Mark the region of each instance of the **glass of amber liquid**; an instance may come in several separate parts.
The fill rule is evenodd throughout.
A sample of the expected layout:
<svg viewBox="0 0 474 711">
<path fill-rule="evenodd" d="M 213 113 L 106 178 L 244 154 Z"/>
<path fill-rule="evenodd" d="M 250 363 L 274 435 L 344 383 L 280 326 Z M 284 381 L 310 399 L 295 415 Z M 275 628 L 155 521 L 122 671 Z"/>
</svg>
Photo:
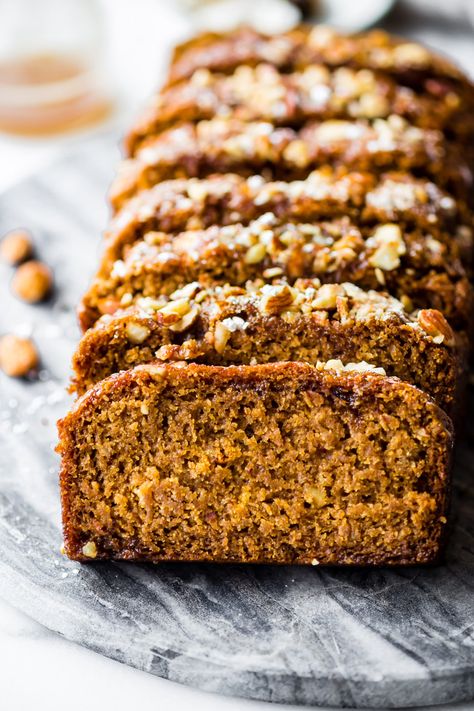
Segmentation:
<svg viewBox="0 0 474 711">
<path fill-rule="evenodd" d="M 109 113 L 110 100 L 106 93 L 102 65 L 104 30 L 100 6 L 96 0 L 0 0 L 0 130 L 21 134 L 39 135 L 56 133 L 93 123 Z"/>
</svg>

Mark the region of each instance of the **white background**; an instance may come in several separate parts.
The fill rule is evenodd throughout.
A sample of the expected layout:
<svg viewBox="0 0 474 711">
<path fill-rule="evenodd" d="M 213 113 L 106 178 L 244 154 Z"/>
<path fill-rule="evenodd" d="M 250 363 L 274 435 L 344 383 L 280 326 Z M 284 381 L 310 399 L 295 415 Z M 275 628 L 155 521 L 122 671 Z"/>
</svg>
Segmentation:
<svg viewBox="0 0 474 711">
<path fill-rule="evenodd" d="M 0 601 L 0 711 L 64 711 L 135 710 L 212 711 L 269 709 L 268 704 L 215 696 L 177 685 L 111 661 L 62 639 L 46 630 Z M 110 66 L 110 82 L 117 95 L 119 109 L 110 123 L 125 126 L 148 94 L 159 83 L 169 49 L 187 31 L 187 22 L 177 14 L 172 0 L 104 0 L 108 38 L 107 53 Z M 82 139 L 81 135 L 52 140 L 29 140 L 0 136 L 0 191 L 49 162 L 70 143 Z M 461 36 L 448 33 L 449 25 L 442 21 L 436 26 L 427 26 L 421 21 L 412 26 L 414 32 L 433 44 L 457 56 L 466 68 L 474 69 L 474 36 L 468 32 Z M 449 3 L 439 3 L 418 0 L 420 7 L 440 8 L 443 13 L 460 8 L 461 0 L 453 0 Z M 450 708 L 474 710 L 474 704 L 465 704 Z M 474 7 L 474 0 L 465 0 L 471 12 Z M 282 710 L 294 707 L 279 706 Z"/>
</svg>

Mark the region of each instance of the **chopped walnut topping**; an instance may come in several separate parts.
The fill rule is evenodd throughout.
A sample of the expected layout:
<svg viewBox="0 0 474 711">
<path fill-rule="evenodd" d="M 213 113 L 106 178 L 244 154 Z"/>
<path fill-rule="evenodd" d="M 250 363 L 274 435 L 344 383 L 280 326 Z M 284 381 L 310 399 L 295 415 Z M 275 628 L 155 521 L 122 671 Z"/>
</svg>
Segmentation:
<svg viewBox="0 0 474 711">
<path fill-rule="evenodd" d="M 408 42 L 410 43 L 403 43 L 393 48 L 393 58 L 396 65 L 403 65 L 413 67 L 424 67 L 430 63 L 430 54 L 428 50 L 422 46 L 416 43 Z"/>
<path fill-rule="evenodd" d="M 371 119 L 386 116 L 390 106 L 388 100 L 383 96 L 372 93 L 362 94 L 359 100 L 359 105 L 356 114 Z"/>
<path fill-rule="evenodd" d="M 337 36 L 336 32 L 330 27 L 323 25 L 316 25 L 311 31 L 308 36 L 308 40 L 309 46 L 313 47 L 316 49 L 323 49 L 328 47 L 336 40 Z"/>
<path fill-rule="evenodd" d="M 82 554 L 89 558 L 96 558 L 97 554 L 97 548 L 95 542 L 91 541 L 88 541 L 82 548 Z"/>
<path fill-rule="evenodd" d="M 123 260 L 118 260 L 116 261 L 115 261 L 112 268 L 111 273 L 112 278 L 119 279 L 125 277 L 126 273 L 126 268 L 125 264 Z"/>
<path fill-rule="evenodd" d="M 195 305 L 183 316 L 181 320 L 169 326 L 171 330 L 175 332 L 180 332 L 184 331 L 190 327 L 195 321 L 200 311 L 199 306 Z"/>
<path fill-rule="evenodd" d="M 352 362 L 345 364 L 339 359 L 332 359 L 325 362 L 317 361 L 316 366 L 317 370 L 334 371 L 339 373 L 346 372 L 358 372 L 363 373 L 368 372 L 380 375 L 386 375 L 386 371 L 382 367 L 378 367 L 365 361 L 361 361 L 356 363 Z"/>
<path fill-rule="evenodd" d="M 129 292 L 128 292 L 124 294 L 123 295 L 120 300 L 120 306 L 122 307 L 126 307 L 132 304 L 133 300 L 133 295 Z"/>
<path fill-rule="evenodd" d="M 127 323 L 126 330 L 127 337 L 130 342 L 137 345 L 143 343 L 149 336 L 151 332 L 149 328 L 142 324 L 132 321 Z"/>
<path fill-rule="evenodd" d="M 312 305 L 315 309 L 332 309 L 336 307 L 337 303 L 337 297 L 344 293 L 342 286 L 335 284 L 324 284 L 318 289 L 317 297 L 313 300 Z"/>
<path fill-rule="evenodd" d="M 374 268 L 374 273 L 378 283 L 383 286 L 386 284 L 386 280 L 383 271 L 378 267 Z"/>
<path fill-rule="evenodd" d="M 267 269 L 263 271 L 263 277 L 266 279 L 272 279 L 281 276 L 283 273 L 283 269 L 279 267 L 273 267 Z"/>
<path fill-rule="evenodd" d="M 190 305 L 189 300 L 185 298 L 180 298 L 182 299 L 173 300 L 168 303 L 164 306 L 159 309 L 160 313 L 165 316 L 176 316 L 181 317 L 185 315 L 190 309 Z"/>
<path fill-rule="evenodd" d="M 386 224 L 377 228 L 372 236 L 367 240 L 366 244 L 368 248 L 376 247 L 375 251 L 369 258 L 369 264 L 379 269 L 386 271 L 390 271 L 399 267 L 400 263 L 399 257 L 406 253 L 406 246 L 399 226 L 395 224 Z"/>
<path fill-rule="evenodd" d="M 194 72 L 189 81 L 194 85 L 201 87 L 205 87 L 210 85 L 212 81 L 212 75 L 210 71 L 206 68 L 200 68 Z"/>
<path fill-rule="evenodd" d="M 214 348 L 218 353 L 222 354 L 224 350 L 231 335 L 231 330 L 222 322 L 217 322 L 214 333 Z"/>
<path fill-rule="evenodd" d="M 447 345 L 454 345 L 454 335 L 451 328 L 441 312 L 433 309 L 421 309 L 418 314 L 418 322 L 421 327 L 428 335 L 432 337 L 434 343 L 440 344 L 444 342 Z"/>
<path fill-rule="evenodd" d="M 283 159 L 300 168 L 304 168 L 308 165 L 310 158 L 308 147 L 307 143 L 303 140 L 298 139 L 290 142 L 283 152 Z"/>
<path fill-rule="evenodd" d="M 195 297 L 200 288 L 199 282 L 195 281 L 187 284 L 183 287 L 175 291 L 168 297 L 172 300 L 191 299 Z"/>
<path fill-rule="evenodd" d="M 252 246 L 248 249 L 244 259 L 245 263 L 250 265 L 259 263 L 265 258 L 266 252 L 266 248 L 264 244 L 260 242 L 258 242 Z"/>
<path fill-rule="evenodd" d="M 198 202 L 203 201 L 207 197 L 208 193 L 208 189 L 205 182 L 189 181 L 187 192 L 190 198 Z"/>
<path fill-rule="evenodd" d="M 323 121 L 317 130 L 317 136 L 318 140 L 324 143 L 328 142 L 332 142 L 352 140 L 360 135 L 366 128 L 345 120 L 334 120 Z"/>
<path fill-rule="evenodd" d="M 262 295 L 260 302 L 260 306 L 263 312 L 267 314 L 279 314 L 292 304 L 294 297 L 291 287 L 286 284 L 280 284 L 278 285 L 266 285 L 261 289 Z"/>
</svg>

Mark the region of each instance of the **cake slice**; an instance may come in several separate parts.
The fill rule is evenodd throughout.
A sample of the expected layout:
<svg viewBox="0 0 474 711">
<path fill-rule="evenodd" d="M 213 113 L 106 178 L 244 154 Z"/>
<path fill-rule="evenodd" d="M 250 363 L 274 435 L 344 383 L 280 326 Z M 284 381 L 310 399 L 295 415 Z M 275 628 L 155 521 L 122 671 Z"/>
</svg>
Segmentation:
<svg viewBox="0 0 474 711">
<path fill-rule="evenodd" d="M 260 277 L 270 281 L 277 277 L 285 277 L 291 283 L 299 277 L 318 277 L 324 283 L 349 281 L 365 288 L 384 290 L 410 304 L 410 308 L 435 308 L 440 310 L 457 329 L 466 329 L 472 318 L 472 290 L 464 269 L 455 240 L 449 235 L 443 235 L 443 242 L 420 230 L 403 232 L 397 224 L 391 223 L 359 228 L 347 218 L 309 223 L 280 222 L 273 213 L 266 213 L 248 225 L 237 224 L 173 234 L 152 232 L 123 251 L 121 258 L 115 258 L 115 247 L 106 250 L 98 273 L 82 300 L 79 309 L 79 320 L 84 331 L 105 313 L 113 313 L 117 308 L 129 305 L 138 295 L 155 297 L 160 294 L 169 294 L 188 282 L 199 281 L 202 286 L 227 283 L 238 285 Z"/>
<path fill-rule="evenodd" d="M 129 197 L 164 180 L 183 177 L 205 177 L 214 173 L 235 173 L 247 176 L 263 172 L 268 179 L 296 180 L 306 178 L 311 171 L 323 166 L 343 167 L 352 170 L 366 170 L 378 173 L 390 170 L 408 170 L 420 176 L 435 179 L 438 185 L 447 189 L 459 198 L 466 200 L 472 185 L 472 175 L 459 148 L 446 141 L 442 133 L 432 129 L 422 129 L 408 123 L 397 115 L 371 122 L 360 120 L 332 120 L 310 123 L 299 129 L 284 127 L 276 128 L 266 121 L 245 122 L 232 117 L 180 124 L 146 140 L 133 159 L 126 161 L 120 169 L 118 180 L 122 186 L 127 181 Z"/>
<path fill-rule="evenodd" d="M 207 120 L 217 117 L 230 117 L 243 121 L 267 121 L 276 126 L 288 126 L 297 127 L 312 119 L 369 119 L 386 118 L 391 115 L 399 116 L 422 128 L 446 130 L 448 136 L 457 135 L 460 130 L 457 125 L 460 121 L 457 94 L 449 93 L 433 95 L 428 92 L 417 94 L 413 89 L 400 85 L 389 76 L 366 69 L 340 68 L 332 69 L 320 64 L 313 64 L 286 75 L 270 64 L 260 64 L 255 67 L 240 64 L 231 75 L 210 72 L 207 68 L 198 69 L 189 79 L 167 87 L 155 95 L 126 138 L 127 155 L 133 156 L 145 139 L 179 123 Z M 463 115 L 464 130 L 468 117 Z"/>
<path fill-rule="evenodd" d="M 269 212 L 274 213 L 280 220 L 310 222 L 317 220 L 345 216 L 356 219 L 360 225 L 384 222 L 396 222 L 429 230 L 435 238 L 439 232 L 450 231 L 454 238 L 466 243 L 464 251 L 466 259 L 472 254 L 472 216 L 463 213 L 459 204 L 448 194 L 429 181 L 416 178 L 407 173 L 391 172 L 379 177 L 367 172 L 341 172 L 326 168 L 311 173 L 305 180 L 287 182 L 279 181 L 267 182 L 260 176 L 243 177 L 231 174 L 215 175 L 204 180 L 184 179 L 165 181 L 128 200 L 126 184 L 121 190 L 118 182 L 110 196 L 114 207 L 121 208 L 112 220 L 106 234 L 107 243 L 117 245 L 117 253 L 123 245 L 137 240 L 148 231 L 175 232 L 241 222 L 245 224 Z"/>
<path fill-rule="evenodd" d="M 424 89 L 430 80 L 445 84 L 452 90 L 457 87 L 467 92 L 471 86 L 469 79 L 451 62 L 420 44 L 394 37 L 380 30 L 375 30 L 355 35 L 342 35 L 323 25 L 299 27 L 282 34 L 266 35 L 248 27 L 241 27 L 229 32 L 217 33 L 203 33 L 176 47 L 173 56 L 168 77 L 168 82 L 173 83 L 192 76 L 197 69 L 205 67 L 212 71 L 231 73 L 240 65 L 254 66 L 263 62 L 270 63 L 284 71 L 288 71 L 315 63 L 321 63 L 330 67 L 349 66 L 357 68 L 382 71 L 404 84 L 420 89 Z"/>
<path fill-rule="evenodd" d="M 450 421 L 426 394 L 406 382 L 369 372 L 319 370 L 303 363 L 279 363 L 267 365 L 231 367 L 146 365 L 109 377 L 90 390 L 60 423 L 61 482 L 65 551 L 73 560 L 199 561 L 256 563 L 380 565 L 432 563 L 439 558 L 446 524 L 452 432 Z"/>
<path fill-rule="evenodd" d="M 350 216 L 358 215 L 365 204 L 367 194 L 378 186 L 377 178 L 368 172 L 336 172 L 327 168 L 312 173 L 304 181 L 282 182 L 266 182 L 262 176 L 256 175 L 246 178 L 233 174 L 214 175 L 204 180 L 193 179 L 179 179 L 162 182 L 130 199 L 130 192 L 125 175 L 120 176 L 124 181 L 116 180 L 108 196 L 113 208 L 120 211 L 114 216 L 106 235 L 109 240 L 133 241 L 146 231 L 157 230 L 169 232 L 235 222 L 247 222 L 269 211 L 289 219 L 327 217 L 344 214 Z M 439 207 L 439 200 L 430 201 L 431 212 L 438 213 L 452 224 L 456 213 L 456 205 L 453 200 L 449 210 Z M 437 197 L 441 198 L 443 192 L 439 191 Z"/>
<path fill-rule="evenodd" d="M 449 413 L 453 412 L 458 377 L 462 370 L 461 357 L 452 330 L 441 313 L 435 310 L 421 310 L 413 315 L 408 314 L 400 301 L 378 292 L 362 290 L 350 283 L 321 285 L 318 280 L 300 279 L 291 287 L 283 282 L 272 285 L 248 282 L 244 288 L 227 285 L 204 290 L 194 281 L 168 297 L 137 298 L 133 307 L 103 318 L 84 335 L 73 357 L 74 380 L 72 389 L 81 394 L 97 382 L 111 374 L 154 359 L 192 361 L 218 365 L 261 363 L 276 361 L 305 361 L 313 364 L 318 361 L 369 362 L 381 366 L 388 375 L 395 375 L 424 389 Z"/>
</svg>

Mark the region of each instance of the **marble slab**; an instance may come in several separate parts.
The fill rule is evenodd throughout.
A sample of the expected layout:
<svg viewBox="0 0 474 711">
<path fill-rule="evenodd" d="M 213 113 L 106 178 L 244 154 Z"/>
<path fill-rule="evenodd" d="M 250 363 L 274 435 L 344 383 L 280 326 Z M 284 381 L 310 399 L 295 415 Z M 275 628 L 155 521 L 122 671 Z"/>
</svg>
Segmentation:
<svg viewBox="0 0 474 711">
<path fill-rule="evenodd" d="M 54 424 L 70 405 L 65 389 L 71 353 L 78 337 L 73 309 L 95 266 L 100 252 L 100 230 L 107 220 L 103 196 L 118 156 L 116 136 L 100 136 L 0 197 L 0 234 L 19 225 L 33 230 L 39 255 L 55 269 L 56 291 L 50 303 L 35 307 L 20 304 L 9 294 L 10 269 L 0 266 L 0 330 L 33 335 L 42 354 L 42 366 L 37 379 L 20 383 L 0 376 L 0 595 L 46 627 L 97 652 L 162 677 L 215 692 L 270 701 L 348 707 L 405 707 L 474 699 L 474 454 L 469 443 L 459 448 L 453 502 L 453 527 L 445 563 L 437 567 L 362 570 L 250 566 L 99 564 L 78 565 L 62 557 Z"/>
</svg>

